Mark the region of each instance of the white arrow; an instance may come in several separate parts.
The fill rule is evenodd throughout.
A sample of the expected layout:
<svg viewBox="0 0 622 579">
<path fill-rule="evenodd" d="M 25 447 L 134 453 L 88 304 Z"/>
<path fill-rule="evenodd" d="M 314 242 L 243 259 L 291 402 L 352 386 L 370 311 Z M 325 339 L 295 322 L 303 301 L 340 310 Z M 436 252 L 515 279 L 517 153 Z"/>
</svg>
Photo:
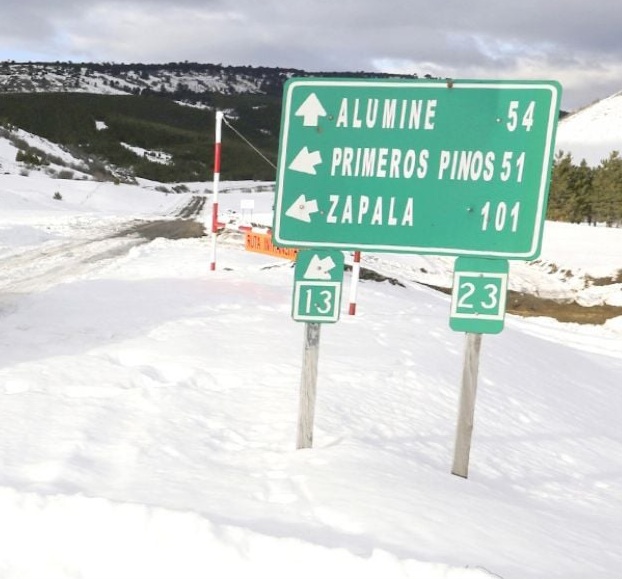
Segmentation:
<svg viewBox="0 0 622 579">
<path fill-rule="evenodd" d="M 336 265 L 330 255 L 322 259 L 316 253 L 311 259 L 307 269 L 303 277 L 306 279 L 321 280 L 331 280 L 330 272 Z"/>
<path fill-rule="evenodd" d="M 318 118 L 321 116 L 326 116 L 327 114 L 321 103 L 315 93 L 311 93 L 305 100 L 295 113 L 296 116 L 302 116 L 304 120 L 303 121 L 303 126 L 318 126 Z"/>
<path fill-rule="evenodd" d="M 319 210 L 317 200 L 307 200 L 304 194 L 301 194 L 286 212 L 285 215 L 289 217 L 309 223 L 311 222 L 311 214 L 316 212 Z"/>
<path fill-rule="evenodd" d="M 316 171 L 315 166 L 323 162 L 319 151 L 310 152 L 306 145 L 296 156 L 289 166 L 289 169 L 296 171 L 313 175 L 316 175 Z"/>
</svg>

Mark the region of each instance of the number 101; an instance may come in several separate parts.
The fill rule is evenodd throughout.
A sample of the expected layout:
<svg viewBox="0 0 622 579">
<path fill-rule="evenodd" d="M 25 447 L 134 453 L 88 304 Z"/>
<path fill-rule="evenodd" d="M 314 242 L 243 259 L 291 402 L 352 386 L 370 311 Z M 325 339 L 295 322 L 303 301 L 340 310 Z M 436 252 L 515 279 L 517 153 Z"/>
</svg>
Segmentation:
<svg viewBox="0 0 622 579">
<path fill-rule="evenodd" d="M 484 204 L 480 213 L 482 217 L 481 230 L 486 232 L 493 227 L 495 231 L 500 232 L 505 230 L 509 227 L 512 233 L 516 232 L 518 228 L 518 223 L 520 208 L 520 201 L 516 201 L 510 210 L 506 202 L 498 202 L 495 208 L 492 203 L 489 201 Z"/>
</svg>

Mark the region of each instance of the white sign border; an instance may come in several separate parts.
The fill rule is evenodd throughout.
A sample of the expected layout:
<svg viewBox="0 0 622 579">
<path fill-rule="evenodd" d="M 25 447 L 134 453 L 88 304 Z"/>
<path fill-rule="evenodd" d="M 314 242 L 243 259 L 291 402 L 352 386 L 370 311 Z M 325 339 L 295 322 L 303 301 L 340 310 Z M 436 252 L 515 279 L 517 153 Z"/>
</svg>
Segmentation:
<svg viewBox="0 0 622 579">
<path fill-rule="evenodd" d="M 450 318 L 459 319 L 488 320 L 486 321 L 503 321 L 505 317 L 507 298 L 507 293 L 509 273 L 504 273 L 473 271 L 455 271 L 453 281 L 450 314 Z M 499 304 L 498 309 L 499 313 L 495 315 L 491 314 L 465 313 L 458 313 L 457 309 L 458 305 L 458 292 L 456 288 L 459 288 L 461 277 L 478 278 L 501 279 Z"/>
<path fill-rule="evenodd" d="M 341 297 L 342 281 L 315 281 L 299 280 L 294 282 L 294 293 L 292 313 L 292 317 L 295 321 L 314 322 L 320 323 L 325 322 L 330 323 L 338 321 L 340 317 L 341 303 Z M 335 288 L 335 305 L 333 313 L 329 316 L 315 315 L 299 315 L 298 311 L 300 303 L 300 297 L 302 290 L 302 286 L 316 286 Z"/>
</svg>

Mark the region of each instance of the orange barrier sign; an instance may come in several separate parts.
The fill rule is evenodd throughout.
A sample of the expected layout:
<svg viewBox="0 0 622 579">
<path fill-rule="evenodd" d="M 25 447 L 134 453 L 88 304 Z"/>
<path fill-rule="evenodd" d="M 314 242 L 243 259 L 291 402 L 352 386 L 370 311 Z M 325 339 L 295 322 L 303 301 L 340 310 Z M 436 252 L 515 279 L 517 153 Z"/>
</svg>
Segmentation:
<svg viewBox="0 0 622 579">
<path fill-rule="evenodd" d="M 269 233 L 260 233 L 251 231 L 245 233 L 245 250 L 265 254 L 292 260 L 295 260 L 298 252 L 298 250 L 293 248 L 283 248 L 274 246 L 272 242 L 272 235 Z"/>
</svg>

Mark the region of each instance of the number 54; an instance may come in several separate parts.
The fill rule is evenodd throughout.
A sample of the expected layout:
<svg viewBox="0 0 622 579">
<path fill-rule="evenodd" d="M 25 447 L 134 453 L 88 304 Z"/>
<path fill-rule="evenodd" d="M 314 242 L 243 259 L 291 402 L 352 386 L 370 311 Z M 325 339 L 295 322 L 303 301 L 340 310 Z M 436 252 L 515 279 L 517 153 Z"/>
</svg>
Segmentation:
<svg viewBox="0 0 622 579">
<path fill-rule="evenodd" d="M 518 101 L 510 101 L 508 109 L 506 126 L 509 132 L 514 132 L 519 126 L 519 117 L 520 119 L 520 125 L 525 128 L 528 133 L 531 129 L 534 122 L 535 105 L 535 101 L 530 101 L 526 108 L 522 113 L 522 118 L 520 114 L 521 103 Z"/>
</svg>

